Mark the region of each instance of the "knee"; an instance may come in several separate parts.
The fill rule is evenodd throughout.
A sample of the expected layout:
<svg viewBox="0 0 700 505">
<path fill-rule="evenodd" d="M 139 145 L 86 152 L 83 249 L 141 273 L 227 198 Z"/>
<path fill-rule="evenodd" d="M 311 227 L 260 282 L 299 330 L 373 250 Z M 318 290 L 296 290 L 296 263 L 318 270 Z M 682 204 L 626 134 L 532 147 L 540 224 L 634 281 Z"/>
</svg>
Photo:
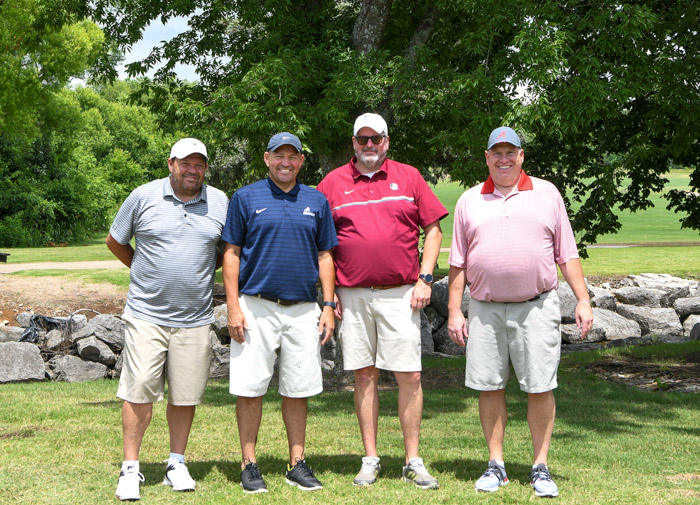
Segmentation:
<svg viewBox="0 0 700 505">
<path fill-rule="evenodd" d="M 395 376 L 399 385 L 399 387 L 403 387 L 411 389 L 415 389 L 420 388 L 421 384 L 421 372 L 395 372 Z"/>
<path fill-rule="evenodd" d="M 355 381 L 356 387 L 364 389 L 364 388 L 371 387 L 378 384 L 379 370 L 374 367 L 366 367 L 354 371 Z"/>
</svg>

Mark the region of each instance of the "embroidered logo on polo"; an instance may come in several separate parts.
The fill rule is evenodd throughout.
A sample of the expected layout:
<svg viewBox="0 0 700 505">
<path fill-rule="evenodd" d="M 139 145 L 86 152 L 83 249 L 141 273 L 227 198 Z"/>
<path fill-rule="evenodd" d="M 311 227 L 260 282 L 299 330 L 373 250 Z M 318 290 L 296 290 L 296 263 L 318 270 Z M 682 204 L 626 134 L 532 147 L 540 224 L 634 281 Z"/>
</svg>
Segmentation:
<svg viewBox="0 0 700 505">
<path fill-rule="evenodd" d="M 390 185 L 390 189 L 395 191 L 399 189 L 399 187 L 397 183 L 391 183 Z"/>
<path fill-rule="evenodd" d="M 314 217 L 315 215 L 315 213 L 311 212 L 310 207 L 306 207 L 303 212 L 302 214 L 305 215 Z"/>
<path fill-rule="evenodd" d="M 263 208 L 261 209 L 256 209 L 256 214 L 258 214 L 266 210 L 267 210 L 267 208 Z"/>
<path fill-rule="evenodd" d="M 344 192 L 346 195 L 351 193 L 356 190 L 354 189 L 349 191 L 345 190 Z"/>
</svg>

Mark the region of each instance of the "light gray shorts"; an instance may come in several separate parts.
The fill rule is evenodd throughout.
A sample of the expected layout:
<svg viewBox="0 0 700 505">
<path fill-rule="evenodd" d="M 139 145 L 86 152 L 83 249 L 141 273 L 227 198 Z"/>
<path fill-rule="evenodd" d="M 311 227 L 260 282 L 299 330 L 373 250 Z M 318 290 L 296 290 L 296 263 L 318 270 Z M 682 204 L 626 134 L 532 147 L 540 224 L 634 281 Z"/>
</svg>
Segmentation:
<svg viewBox="0 0 700 505">
<path fill-rule="evenodd" d="M 509 375 L 509 364 L 512 363 L 522 391 L 529 393 L 543 393 L 557 388 L 557 371 L 560 359 L 561 341 L 560 326 L 561 318 L 558 294 L 553 290 L 541 295 L 538 300 L 515 303 L 483 302 L 471 298 L 469 308 L 469 337 L 467 341 L 465 385 L 475 390 L 490 391 L 505 389 Z"/>
<path fill-rule="evenodd" d="M 414 285 L 405 285 L 394 288 L 383 290 L 361 287 L 355 288 L 337 287 L 336 292 L 342 304 L 342 318 L 339 329 L 345 370 L 355 370 L 374 365 L 380 369 L 398 372 L 414 372 L 421 371 L 420 311 L 411 309 L 410 303 Z"/>
<path fill-rule="evenodd" d="M 321 309 L 316 302 L 305 302 L 289 306 L 282 306 L 274 302 L 243 294 L 239 298 L 239 303 L 250 329 L 245 331 L 243 345 L 232 340 L 231 345 L 230 376 L 229 392 L 234 395 L 246 397 L 259 397 L 265 394 L 273 374 L 276 357 L 279 352 L 279 394 L 291 398 L 304 398 L 318 394 L 323 391 L 318 325 Z"/>
<path fill-rule="evenodd" d="M 191 328 L 165 327 L 124 314 L 122 318 L 126 325 L 124 353 L 124 360 L 117 393 L 117 397 L 133 403 L 153 403 L 164 398 L 165 366 L 167 362 L 168 401 L 175 406 L 190 406 L 200 404 L 203 398 L 206 385 L 208 379 L 211 356 L 210 324 Z"/>
</svg>

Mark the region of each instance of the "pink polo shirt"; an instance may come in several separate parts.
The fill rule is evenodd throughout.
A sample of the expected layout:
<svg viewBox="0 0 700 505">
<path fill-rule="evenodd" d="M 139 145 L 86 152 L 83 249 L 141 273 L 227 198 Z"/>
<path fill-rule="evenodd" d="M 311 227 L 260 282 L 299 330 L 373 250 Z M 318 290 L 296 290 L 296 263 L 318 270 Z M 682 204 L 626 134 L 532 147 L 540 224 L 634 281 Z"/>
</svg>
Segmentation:
<svg viewBox="0 0 700 505">
<path fill-rule="evenodd" d="M 330 172 L 316 188 L 329 200 L 339 242 L 333 250 L 336 272 L 336 285 L 350 287 L 365 287 L 379 285 L 416 283 L 419 272 L 418 249 L 420 229 L 445 217 L 449 213 L 434 194 L 416 168 L 387 159 L 376 173 L 370 178 L 360 173 L 355 166 L 353 158 L 349 163 Z"/>
<path fill-rule="evenodd" d="M 458 200 L 455 211 L 454 232 L 448 264 L 465 269 L 471 296 L 480 301 L 517 302 L 528 300 L 540 293 L 554 289 L 558 286 L 557 265 L 579 257 L 573 232 L 560 194 L 555 186 L 548 181 L 528 176 L 523 171 L 517 186 L 506 198 L 495 188 L 490 177 L 483 183 L 469 189 Z"/>
</svg>

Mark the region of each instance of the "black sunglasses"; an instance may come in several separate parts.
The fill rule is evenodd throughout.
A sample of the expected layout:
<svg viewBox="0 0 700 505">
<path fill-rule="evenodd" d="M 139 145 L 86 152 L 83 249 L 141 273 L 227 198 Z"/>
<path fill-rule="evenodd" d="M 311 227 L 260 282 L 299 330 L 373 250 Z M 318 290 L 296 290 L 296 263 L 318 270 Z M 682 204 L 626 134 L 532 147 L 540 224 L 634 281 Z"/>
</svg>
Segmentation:
<svg viewBox="0 0 700 505">
<path fill-rule="evenodd" d="M 376 135 L 372 136 L 355 136 L 357 143 L 362 146 L 366 145 L 371 138 L 373 145 L 380 145 L 384 142 L 385 135 Z"/>
</svg>

